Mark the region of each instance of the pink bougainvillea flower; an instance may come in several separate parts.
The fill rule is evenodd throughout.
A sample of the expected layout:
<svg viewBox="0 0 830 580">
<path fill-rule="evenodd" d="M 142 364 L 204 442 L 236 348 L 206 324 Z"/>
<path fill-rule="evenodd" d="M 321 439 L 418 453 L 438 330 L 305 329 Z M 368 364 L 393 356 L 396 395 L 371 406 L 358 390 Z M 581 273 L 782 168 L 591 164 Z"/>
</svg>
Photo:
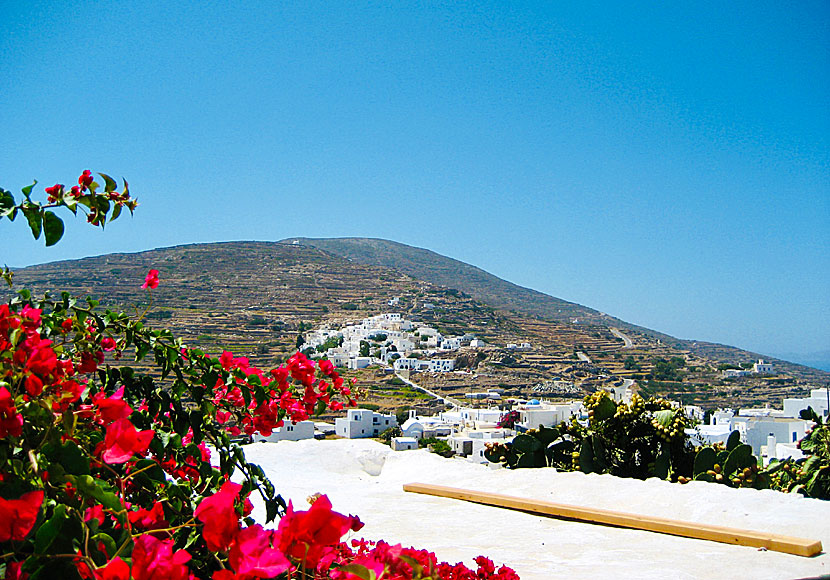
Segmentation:
<svg viewBox="0 0 830 580">
<path fill-rule="evenodd" d="M 11 540 L 18 541 L 23 540 L 32 528 L 36 520 L 43 501 L 44 491 L 33 491 L 24 494 L 15 500 L 7 500 L 0 497 L 0 543 Z"/>
<path fill-rule="evenodd" d="M 295 512 L 290 501 L 286 514 L 280 521 L 278 528 L 278 548 L 288 556 L 304 563 L 307 568 L 315 567 L 326 548 L 338 544 L 342 536 L 349 531 L 357 531 L 364 526 L 356 516 L 348 516 L 332 511 L 330 500 L 323 494 L 312 505 L 308 511 Z"/>
<path fill-rule="evenodd" d="M 213 551 L 223 551 L 228 547 L 239 531 L 239 516 L 236 511 L 234 505 L 242 485 L 230 482 L 225 482 L 217 493 L 203 499 L 194 512 L 194 517 L 204 524 L 202 534 L 209 549 Z"/>
<path fill-rule="evenodd" d="M 101 458 L 107 463 L 112 464 L 126 463 L 135 454 L 144 455 L 154 435 L 153 430 L 137 431 L 133 424 L 126 418 L 122 418 L 113 422 L 107 429 L 103 447 L 105 448 Z"/>
<path fill-rule="evenodd" d="M 132 556 L 132 574 L 133 580 L 188 580 L 190 573 L 186 564 L 191 558 L 190 554 L 184 550 L 179 550 L 173 553 L 173 540 L 160 540 L 148 534 L 135 538 Z"/>
<path fill-rule="evenodd" d="M 144 289 L 156 289 L 159 283 L 158 276 L 159 272 L 155 269 L 150 269 L 146 277 L 144 283 L 141 287 Z"/>
<path fill-rule="evenodd" d="M 113 338 L 109 337 L 104 337 L 101 342 L 101 347 L 106 351 L 113 351 L 116 347 L 116 342 Z"/>
<path fill-rule="evenodd" d="M 239 575 L 260 578 L 272 578 L 290 569 L 292 564 L 279 549 L 272 545 L 274 532 L 263 529 L 261 525 L 257 524 L 240 531 L 232 545 L 229 556 L 229 562 L 231 566 Z"/>
<path fill-rule="evenodd" d="M 86 509 L 84 517 L 84 521 L 86 522 L 94 520 L 98 521 L 99 526 L 104 524 L 105 518 L 105 514 L 103 506 L 99 504 L 93 506 Z"/>
</svg>

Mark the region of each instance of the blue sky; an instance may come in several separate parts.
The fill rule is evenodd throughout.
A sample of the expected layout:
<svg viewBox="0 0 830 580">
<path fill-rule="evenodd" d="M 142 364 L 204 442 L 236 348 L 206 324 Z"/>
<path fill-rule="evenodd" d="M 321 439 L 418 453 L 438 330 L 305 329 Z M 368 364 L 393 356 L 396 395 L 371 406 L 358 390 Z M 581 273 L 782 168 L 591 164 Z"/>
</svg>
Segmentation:
<svg viewBox="0 0 830 580">
<path fill-rule="evenodd" d="M 35 177 L 41 186 L 70 182 L 85 168 L 126 177 L 141 204 L 134 218 L 122 218 L 103 233 L 71 222 L 63 243 L 48 249 L 31 239 L 23 223 L 2 225 L 2 263 L 17 266 L 90 255 L 207 241 L 343 236 L 382 237 L 422 247 L 474 264 L 506 279 L 683 338 L 717 341 L 772 354 L 830 350 L 830 10 L 826 2 L 746 2 L 685 5 L 586 3 L 212 3 L 198 10 L 180 2 L 0 2 L 0 126 L 3 130 L 0 185 L 17 193 Z"/>
</svg>

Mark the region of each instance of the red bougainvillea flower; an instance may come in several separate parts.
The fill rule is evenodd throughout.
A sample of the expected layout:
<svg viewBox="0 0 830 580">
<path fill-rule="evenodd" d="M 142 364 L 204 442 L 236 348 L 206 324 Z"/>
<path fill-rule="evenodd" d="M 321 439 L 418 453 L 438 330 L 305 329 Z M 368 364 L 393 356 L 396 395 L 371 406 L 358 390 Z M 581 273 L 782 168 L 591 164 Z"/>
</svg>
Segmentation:
<svg viewBox="0 0 830 580">
<path fill-rule="evenodd" d="M 228 547 L 239 531 L 239 516 L 236 511 L 234 505 L 242 485 L 230 482 L 225 482 L 217 493 L 205 498 L 195 509 L 194 516 L 204 524 L 202 534 L 210 551 L 223 551 Z"/>
<path fill-rule="evenodd" d="M 123 384 L 112 396 L 104 398 L 102 393 L 97 394 L 93 398 L 94 405 L 97 407 L 99 415 L 99 422 L 105 426 L 117 420 L 129 417 L 133 410 L 127 403 L 123 401 L 124 389 Z"/>
<path fill-rule="evenodd" d="M 109 337 L 104 337 L 101 342 L 101 347 L 106 351 L 113 351 L 116 347 L 116 342 L 113 338 Z"/>
<path fill-rule="evenodd" d="M 318 362 L 318 366 L 321 371 L 322 372 L 327 375 L 331 375 L 334 371 L 334 366 L 332 362 L 327 359 L 322 359 Z"/>
<path fill-rule="evenodd" d="M 109 561 L 105 567 L 94 571 L 95 576 L 95 580 L 130 580 L 130 568 L 128 564 L 120 558 L 116 556 L 113 560 Z"/>
<path fill-rule="evenodd" d="M 188 580 L 190 574 L 186 564 L 191 558 L 190 554 L 184 550 L 173 551 L 173 544 L 172 540 L 162 541 L 148 534 L 144 534 L 135 539 L 132 555 L 132 572 L 133 580 Z"/>
<path fill-rule="evenodd" d="M 49 203 L 53 203 L 57 201 L 60 197 L 61 193 L 63 192 L 64 186 L 63 184 L 55 184 L 54 186 L 45 188 L 45 191 L 48 195 L 48 199 Z"/>
<path fill-rule="evenodd" d="M 106 431 L 102 459 L 108 464 L 117 464 L 126 462 L 135 454 L 144 455 L 154 435 L 153 430 L 137 431 L 133 424 L 125 417 L 110 424 Z"/>
<path fill-rule="evenodd" d="M 128 512 L 128 517 L 131 524 L 136 527 L 143 530 L 149 531 L 168 528 L 169 524 L 165 518 L 163 507 L 162 503 L 157 502 L 153 506 L 153 508 L 149 510 L 141 508 L 136 511 Z"/>
<path fill-rule="evenodd" d="M 4 438 L 8 435 L 16 437 L 20 436 L 22 432 L 23 418 L 17 411 L 11 393 L 4 387 L 0 387 L 0 438 Z"/>
<path fill-rule="evenodd" d="M 90 170 L 84 170 L 81 175 L 78 179 L 78 184 L 85 190 L 92 184 L 93 178 L 92 174 Z"/>
<path fill-rule="evenodd" d="M 264 529 L 258 524 L 246 528 L 240 531 L 232 545 L 229 556 L 229 562 L 231 566 L 239 575 L 258 578 L 272 578 L 290 569 L 291 563 L 280 550 L 272 546 L 272 541 L 275 533 Z"/>
<path fill-rule="evenodd" d="M 44 491 L 33 491 L 23 494 L 19 499 L 13 500 L 0 499 L 0 543 L 6 542 L 10 540 L 19 541 L 23 540 L 32 528 L 36 520 L 43 501 Z"/>
<path fill-rule="evenodd" d="M 295 512 L 290 501 L 286 514 L 280 521 L 278 528 L 279 542 L 278 547 L 286 555 L 304 563 L 307 568 L 314 568 L 326 549 L 339 543 L 341 537 L 350 530 L 357 531 L 364 526 L 356 516 L 348 516 L 332 511 L 330 500 L 323 494 L 312 505 L 308 511 Z"/>
<path fill-rule="evenodd" d="M 7 562 L 6 567 L 6 572 L 3 580 L 25 580 L 29 577 L 27 573 L 22 571 L 23 562 Z"/>
<path fill-rule="evenodd" d="M 158 276 L 159 272 L 155 269 L 150 269 L 146 277 L 144 283 L 141 287 L 144 289 L 156 289 L 158 286 Z"/>
</svg>

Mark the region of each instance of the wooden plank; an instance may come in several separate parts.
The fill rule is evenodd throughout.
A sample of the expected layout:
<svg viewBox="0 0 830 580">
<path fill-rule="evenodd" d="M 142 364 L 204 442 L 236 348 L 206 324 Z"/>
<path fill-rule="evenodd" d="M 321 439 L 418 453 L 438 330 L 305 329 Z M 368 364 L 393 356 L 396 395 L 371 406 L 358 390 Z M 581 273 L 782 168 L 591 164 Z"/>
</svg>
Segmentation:
<svg viewBox="0 0 830 580">
<path fill-rule="evenodd" d="M 807 557 L 819 554 L 822 550 L 821 541 L 746 530 L 626 513 L 602 509 L 569 505 L 505 495 L 422 483 L 410 483 L 403 486 L 404 491 L 462 500 L 487 505 L 541 514 L 563 519 L 649 531 L 679 536 L 759 548 Z"/>
</svg>

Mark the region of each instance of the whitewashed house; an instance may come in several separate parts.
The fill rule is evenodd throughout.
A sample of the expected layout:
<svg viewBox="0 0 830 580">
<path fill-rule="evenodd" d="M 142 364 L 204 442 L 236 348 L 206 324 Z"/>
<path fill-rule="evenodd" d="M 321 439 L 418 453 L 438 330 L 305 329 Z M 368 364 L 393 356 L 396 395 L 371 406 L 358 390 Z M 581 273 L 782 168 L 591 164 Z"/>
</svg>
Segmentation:
<svg viewBox="0 0 830 580">
<path fill-rule="evenodd" d="M 366 368 L 372 364 L 372 358 L 370 357 L 350 356 L 348 363 L 348 369 L 359 369 Z"/>
<path fill-rule="evenodd" d="M 391 448 L 395 451 L 401 451 L 418 449 L 419 445 L 417 439 L 410 437 L 395 437 L 391 439 Z"/>
<path fill-rule="evenodd" d="M 766 362 L 762 359 L 759 359 L 757 363 L 754 363 L 752 372 L 755 374 L 774 374 L 774 368 L 772 363 Z"/>
<path fill-rule="evenodd" d="M 271 435 L 267 437 L 261 435 L 257 433 L 253 437 L 253 442 L 262 442 L 297 441 L 307 439 L 314 439 L 315 425 L 313 421 L 307 420 L 294 423 L 288 423 L 273 430 Z"/>
<path fill-rule="evenodd" d="M 459 349 L 461 345 L 461 339 L 458 337 L 451 338 L 445 338 L 440 342 L 439 349 L 446 351 L 451 351 Z"/>
<path fill-rule="evenodd" d="M 751 446 L 755 455 L 760 456 L 762 451 L 761 447 L 767 445 L 769 435 L 775 436 L 776 443 L 795 443 L 806 436 L 806 431 L 813 423 L 799 419 L 779 417 L 749 416 L 740 415 L 732 419 L 732 428 L 740 432 L 742 441 Z"/>
<path fill-rule="evenodd" d="M 458 411 L 460 415 L 460 421 L 463 426 L 468 427 L 473 427 L 477 426 L 481 428 L 489 426 L 494 427 L 504 416 L 506 412 L 499 409 L 483 408 L 478 409 L 474 408 L 460 408 Z"/>
<path fill-rule="evenodd" d="M 515 425 L 523 430 L 532 429 L 537 429 L 541 426 L 550 427 L 557 425 L 564 421 L 568 421 L 572 415 L 578 413 L 581 402 L 577 402 L 570 404 L 556 404 L 542 403 L 534 399 L 525 404 L 517 406 L 515 409 L 519 412 L 519 418 Z"/>
<path fill-rule="evenodd" d="M 715 425 L 698 425 L 693 428 L 689 428 L 685 429 L 685 434 L 689 437 L 692 444 L 697 446 L 710 445 L 717 443 L 726 443 L 733 429 L 730 424 L 728 422 Z"/>
<path fill-rule="evenodd" d="M 345 418 L 337 418 L 335 421 L 335 435 L 346 438 L 361 438 L 376 437 L 388 429 L 397 426 L 397 421 L 394 414 L 387 415 L 379 413 L 366 409 L 349 409 Z"/>
<path fill-rule="evenodd" d="M 454 359 L 433 359 L 428 361 L 429 363 L 429 371 L 434 372 L 451 372 L 454 368 Z"/>
<path fill-rule="evenodd" d="M 434 437 L 446 437 L 452 434 L 454 425 L 446 421 L 439 416 L 418 416 L 415 410 L 410 410 L 408 419 L 401 425 L 402 435 L 418 439 Z"/>
<path fill-rule="evenodd" d="M 726 369 L 722 371 L 721 376 L 723 378 L 736 378 L 750 376 L 751 372 L 747 370 L 735 369 Z"/>
<path fill-rule="evenodd" d="M 326 358 L 330 361 L 337 367 L 347 367 L 349 362 L 349 354 L 345 352 L 340 348 L 333 348 L 326 351 Z"/>
<path fill-rule="evenodd" d="M 402 357 L 395 360 L 393 364 L 393 368 L 397 371 L 406 370 L 419 370 L 421 360 L 413 358 Z"/>
<path fill-rule="evenodd" d="M 447 440 L 455 454 L 465 458 L 474 463 L 481 463 L 485 464 L 489 462 L 484 455 L 485 445 L 489 443 L 505 443 L 511 441 L 515 433 L 509 429 L 474 429 L 472 430 L 467 430 L 451 435 Z"/>
<path fill-rule="evenodd" d="M 784 416 L 798 418 L 800 417 L 800 412 L 810 407 L 821 417 L 827 420 L 828 416 L 828 396 L 827 389 L 812 389 L 810 397 L 800 398 L 784 398 L 783 405 Z"/>
</svg>

